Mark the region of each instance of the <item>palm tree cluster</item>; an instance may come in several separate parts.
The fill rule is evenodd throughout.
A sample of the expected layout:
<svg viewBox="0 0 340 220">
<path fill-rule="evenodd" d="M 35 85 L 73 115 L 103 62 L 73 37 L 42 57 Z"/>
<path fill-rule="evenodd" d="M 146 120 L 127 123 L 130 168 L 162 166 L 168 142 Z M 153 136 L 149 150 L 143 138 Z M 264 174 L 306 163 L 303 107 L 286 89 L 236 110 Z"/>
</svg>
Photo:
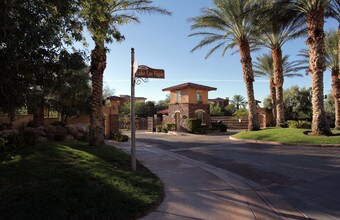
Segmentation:
<svg viewBox="0 0 340 220">
<path fill-rule="evenodd" d="M 190 36 L 199 36 L 203 38 L 192 51 L 206 46 L 213 45 L 206 58 L 222 47 L 222 57 L 229 50 L 236 46 L 241 57 L 242 70 L 247 92 L 249 118 L 248 130 L 258 130 L 259 126 L 253 88 L 254 74 L 265 76 L 269 78 L 271 83 L 271 94 L 276 122 L 276 126 L 281 126 L 285 121 L 283 103 L 283 88 L 284 76 L 295 76 L 296 72 L 304 67 L 295 62 L 288 64 L 288 57 L 282 54 L 282 46 L 290 40 L 307 35 L 306 43 L 309 48 L 309 64 L 308 68 L 312 76 L 312 98 L 313 110 L 312 133 L 316 135 L 327 135 L 332 134 L 326 120 L 323 98 L 323 73 L 327 65 L 325 54 L 325 45 L 324 20 L 328 16 L 339 20 L 340 4 L 338 0 L 273 0 L 269 1 L 261 0 L 212 0 L 214 7 L 210 8 L 202 8 L 201 15 L 191 19 L 191 28 L 194 32 Z M 256 69 L 254 72 L 251 51 L 260 47 L 265 47 L 271 50 L 271 55 L 260 56 L 255 64 Z M 334 92 L 333 97 L 340 98 Z M 339 69 L 334 74 L 339 76 Z"/>
</svg>

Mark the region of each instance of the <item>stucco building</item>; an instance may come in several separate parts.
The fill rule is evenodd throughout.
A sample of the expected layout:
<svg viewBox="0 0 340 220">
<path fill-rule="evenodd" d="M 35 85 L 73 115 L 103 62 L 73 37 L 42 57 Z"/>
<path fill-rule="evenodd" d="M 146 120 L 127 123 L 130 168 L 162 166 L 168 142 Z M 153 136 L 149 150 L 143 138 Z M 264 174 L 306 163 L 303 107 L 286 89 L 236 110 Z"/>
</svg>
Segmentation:
<svg viewBox="0 0 340 220">
<path fill-rule="evenodd" d="M 188 82 L 163 89 L 163 91 L 169 91 L 170 93 L 169 113 L 168 120 L 172 123 L 176 123 L 176 130 L 180 130 L 185 127 L 185 120 L 188 118 L 198 118 L 202 120 L 202 124 L 210 124 L 210 111 L 208 99 L 208 92 L 211 91 L 217 90 L 216 88 L 202 85 Z"/>
</svg>

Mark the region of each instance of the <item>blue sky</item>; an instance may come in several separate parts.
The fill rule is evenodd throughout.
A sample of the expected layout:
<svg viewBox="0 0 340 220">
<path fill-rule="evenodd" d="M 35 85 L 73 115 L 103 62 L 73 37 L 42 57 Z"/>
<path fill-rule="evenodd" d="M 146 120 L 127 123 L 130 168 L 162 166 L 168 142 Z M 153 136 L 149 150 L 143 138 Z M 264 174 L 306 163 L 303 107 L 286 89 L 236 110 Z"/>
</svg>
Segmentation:
<svg viewBox="0 0 340 220">
<path fill-rule="evenodd" d="M 104 82 L 111 88 L 115 89 L 116 95 L 125 94 L 130 94 L 130 55 L 131 47 L 135 47 L 135 56 L 139 63 L 145 65 L 155 68 L 160 68 L 165 70 L 165 79 L 152 79 L 147 83 L 143 83 L 136 86 L 136 96 L 142 96 L 151 101 L 157 101 L 165 98 L 167 92 L 162 92 L 163 88 L 186 82 L 191 82 L 216 87 L 218 91 L 213 91 L 209 93 L 209 98 L 224 97 L 231 97 L 234 95 L 239 94 L 246 97 L 246 92 L 243 80 L 239 54 L 231 55 L 232 51 L 229 51 L 223 58 L 220 51 L 218 51 L 207 59 L 204 58 L 210 47 L 207 47 L 193 53 L 189 52 L 199 41 L 200 37 L 187 37 L 191 33 L 188 18 L 198 16 L 201 8 L 212 6 L 211 0 L 155 0 L 153 4 L 162 7 L 172 12 L 173 16 L 149 15 L 140 16 L 141 24 L 130 24 L 120 28 L 120 30 L 126 39 L 120 43 L 114 43 L 107 45 L 110 50 L 107 59 L 107 65 L 104 75 Z M 262 101 L 269 93 L 269 81 L 257 77 L 254 83 L 255 99 Z M 304 38 L 287 43 L 282 52 L 290 55 L 290 61 L 294 60 L 296 55 L 300 49 L 307 48 Z M 285 79 L 284 88 L 288 88 L 293 85 L 297 85 L 301 87 L 310 87 L 311 83 L 311 76 L 305 76 L 300 78 Z M 330 72 L 326 70 L 324 82 L 326 94 L 331 88 L 331 83 Z M 330 28 L 338 28 L 337 23 L 333 20 L 327 20 L 325 27 L 326 31 Z M 252 57 L 255 61 L 257 53 L 252 53 Z"/>
</svg>

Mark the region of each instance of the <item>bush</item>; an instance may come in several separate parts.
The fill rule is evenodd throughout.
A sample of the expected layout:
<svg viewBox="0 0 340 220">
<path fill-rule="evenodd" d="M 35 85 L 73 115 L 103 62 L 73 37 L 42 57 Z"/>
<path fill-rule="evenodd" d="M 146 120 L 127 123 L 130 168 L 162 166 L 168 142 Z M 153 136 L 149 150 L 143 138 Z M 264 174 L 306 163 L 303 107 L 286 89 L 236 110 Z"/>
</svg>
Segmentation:
<svg viewBox="0 0 340 220">
<path fill-rule="evenodd" d="M 201 126 L 202 121 L 203 120 L 194 118 L 191 118 L 187 119 L 187 128 L 188 132 L 193 133 L 195 133 Z"/>
<path fill-rule="evenodd" d="M 39 135 L 37 133 L 30 131 L 24 131 L 21 133 L 17 133 L 19 134 L 14 133 L 7 135 L 3 137 L 0 137 L 0 152 L 10 151 L 18 149 L 21 149 L 28 146 L 32 146 L 37 144 Z"/>
<path fill-rule="evenodd" d="M 29 131 L 23 131 L 22 135 L 24 139 L 25 144 L 28 145 L 36 145 L 38 143 L 38 139 L 39 135 L 35 132 Z"/>
<path fill-rule="evenodd" d="M 66 137 L 66 134 L 55 134 L 54 137 L 54 141 L 64 141 Z"/>
<path fill-rule="evenodd" d="M 163 125 L 163 129 L 169 131 L 175 131 L 176 129 L 176 124 L 170 123 L 165 124 Z"/>
<path fill-rule="evenodd" d="M 55 121 L 50 124 L 53 126 L 60 126 L 65 127 L 66 125 L 66 123 L 62 121 Z"/>
<path fill-rule="evenodd" d="M 197 128 L 194 132 L 194 134 L 206 134 L 206 128 L 204 127 L 201 127 Z"/>
<path fill-rule="evenodd" d="M 8 151 L 7 150 L 7 144 L 6 146 L 7 140 L 3 139 L 5 138 L 0 137 L 0 152 Z"/>
<path fill-rule="evenodd" d="M 291 120 L 292 121 L 288 121 L 288 127 L 291 128 L 297 128 L 310 129 L 311 127 L 311 122 L 302 120 L 297 121 Z"/>
<path fill-rule="evenodd" d="M 115 133 L 113 133 L 112 138 L 114 140 L 118 142 L 127 142 L 128 140 L 128 136 L 123 134 L 119 131 Z"/>
<path fill-rule="evenodd" d="M 6 124 L 2 123 L 0 123 L 0 131 L 2 131 L 8 129 L 8 126 Z"/>
<path fill-rule="evenodd" d="M 8 150 L 20 149 L 26 146 L 25 139 L 23 134 L 19 133 L 20 134 L 11 134 L 5 137 L 7 141 L 7 144 Z"/>
<path fill-rule="evenodd" d="M 219 122 L 213 122 L 211 123 L 212 127 L 212 129 L 215 129 L 220 131 L 221 132 L 226 132 L 228 128 L 228 126 L 221 121 L 217 121 Z"/>
<path fill-rule="evenodd" d="M 35 128 L 37 127 L 35 123 L 33 122 L 35 121 L 29 121 L 26 126 L 26 127 L 30 127 Z"/>
</svg>

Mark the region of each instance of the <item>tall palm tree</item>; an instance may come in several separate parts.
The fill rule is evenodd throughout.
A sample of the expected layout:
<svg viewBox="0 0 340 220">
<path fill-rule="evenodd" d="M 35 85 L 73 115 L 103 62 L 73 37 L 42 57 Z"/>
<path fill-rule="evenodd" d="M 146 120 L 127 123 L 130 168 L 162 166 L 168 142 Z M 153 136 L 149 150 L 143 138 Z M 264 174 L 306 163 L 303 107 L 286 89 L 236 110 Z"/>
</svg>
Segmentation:
<svg viewBox="0 0 340 220">
<path fill-rule="evenodd" d="M 276 101 L 274 107 L 276 110 L 276 126 L 281 126 L 285 121 L 284 117 L 283 94 L 283 85 L 284 81 L 283 72 L 283 55 L 282 48 L 284 44 L 290 40 L 300 37 L 306 33 L 306 30 L 302 16 L 298 16 L 296 11 L 290 10 L 282 10 L 282 8 L 276 8 L 276 5 L 269 2 L 265 10 L 261 19 L 265 21 L 265 25 L 263 29 L 263 33 L 259 39 L 258 37 L 258 44 L 259 44 L 268 48 L 271 49 L 273 61 L 273 78 L 275 87 Z M 270 10 L 266 9 L 269 8 Z"/>
<path fill-rule="evenodd" d="M 340 39 L 340 2 L 339 0 L 330 0 L 330 7 L 328 8 L 327 15 L 330 17 L 334 18 L 338 23 L 338 39 Z M 338 42 L 338 49 L 340 52 L 340 40 Z M 340 61 L 340 53 L 338 54 L 338 58 Z"/>
<path fill-rule="evenodd" d="M 328 69 L 331 71 L 332 81 L 332 95 L 334 100 L 335 110 L 335 129 L 340 130 L 340 93 L 339 64 L 339 60 L 338 56 L 339 52 L 338 44 L 339 40 L 339 37 L 335 30 L 332 30 L 326 33 L 325 43 L 325 47 L 327 64 Z"/>
<path fill-rule="evenodd" d="M 323 99 L 324 95 L 323 86 L 323 74 L 325 70 L 326 66 L 325 53 L 324 55 L 325 47 L 324 39 L 325 35 L 324 32 L 324 28 L 325 12 L 329 9 L 331 0 L 281 0 L 285 5 L 289 5 L 294 7 L 294 9 L 302 13 L 306 17 L 307 23 L 308 35 L 308 39 L 305 41 L 309 48 L 309 68 L 312 75 L 312 103 L 313 109 L 312 132 L 315 135 L 330 135 L 331 133 L 329 125 L 326 119 L 326 113 L 324 107 L 324 103 Z"/>
<path fill-rule="evenodd" d="M 275 123 L 276 121 L 276 110 L 275 105 L 277 101 L 276 98 L 276 89 L 275 85 L 274 74 L 273 57 L 271 53 L 267 54 L 263 54 L 257 57 L 257 61 L 255 62 L 254 63 L 254 72 L 255 76 L 267 78 L 269 80 L 270 92 L 270 96 L 273 108 L 272 110 L 273 112 L 273 119 Z M 297 61 L 290 62 L 288 61 L 289 57 L 290 56 L 286 55 L 282 58 L 282 67 L 283 77 L 289 77 L 289 78 L 298 76 L 302 78 L 302 74 L 296 73 L 299 71 L 303 69 L 304 69 L 304 67 L 300 65 L 301 64 Z"/>
<path fill-rule="evenodd" d="M 109 0 L 98 0 L 94 1 L 90 0 L 81 1 L 81 11 L 80 16 L 84 21 L 90 33 L 95 44 L 94 48 L 91 52 L 91 66 L 90 70 L 92 77 L 92 92 L 90 102 L 90 122 L 89 145 L 98 145 L 104 143 L 104 128 L 102 109 L 102 101 L 103 73 L 106 67 L 106 55 L 107 49 L 105 46 L 106 43 L 110 43 L 114 41 L 121 41 L 125 39 L 118 29 L 118 25 L 123 25 L 132 22 L 139 22 L 139 20 L 135 13 L 143 12 L 152 13 L 171 14 L 167 11 L 157 7 L 151 6 L 152 2 L 151 0 L 117 0 L 113 1 Z"/>
<path fill-rule="evenodd" d="M 260 129 L 256 109 L 256 104 L 254 96 L 254 91 L 253 87 L 254 77 L 252 66 L 251 50 L 251 46 L 258 31 L 257 26 L 252 24 L 251 19 L 258 14 L 253 12 L 247 13 L 246 12 L 252 11 L 254 7 L 254 1 L 248 0 L 212 0 L 214 7 L 212 8 L 202 8 L 201 15 L 190 19 L 192 23 L 191 29 L 196 31 L 188 36 L 201 36 L 204 38 L 191 50 L 194 51 L 207 45 L 215 44 L 205 57 L 207 58 L 219 48 L 223 48 L 222 57 L 228 49 L 232 49 L 237 45 L 240 54 L 244 80 L 246 87 L 248 103 L 248 117 L 249 121 L 248 126 L 249 131 Z"/>
</svg>

